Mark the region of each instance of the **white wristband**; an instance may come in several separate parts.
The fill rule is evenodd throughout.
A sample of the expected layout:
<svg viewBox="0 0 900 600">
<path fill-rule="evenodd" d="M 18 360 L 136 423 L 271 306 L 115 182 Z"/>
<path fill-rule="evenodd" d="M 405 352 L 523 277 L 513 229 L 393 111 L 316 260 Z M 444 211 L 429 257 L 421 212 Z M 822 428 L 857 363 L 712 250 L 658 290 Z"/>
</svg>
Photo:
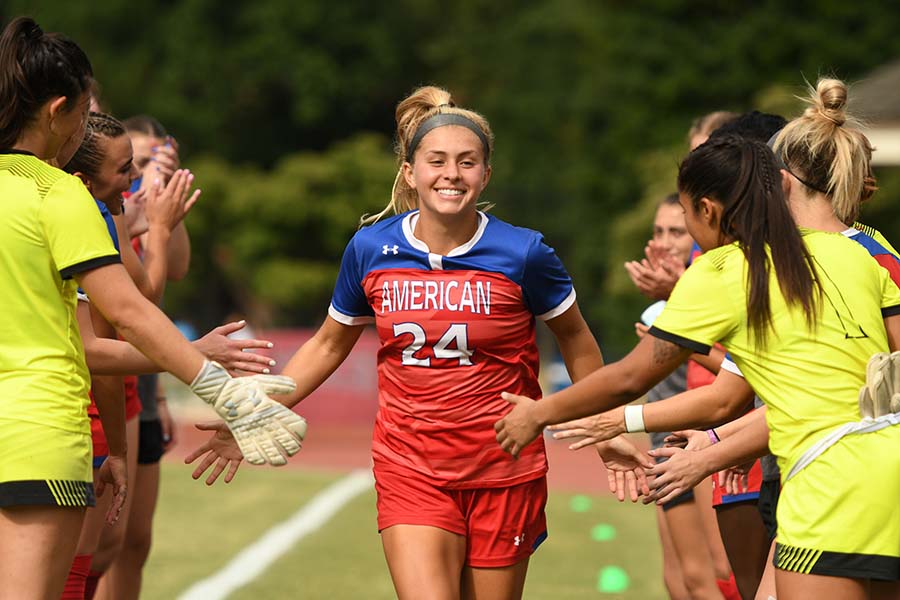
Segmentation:
<svg viewBox="0 0 900 600">
<path fill-rule="evenodd" d="M 624 407 L 624 418 L 626 431 L 630 433 L 635 432 L 645 432 L 645 427 L 643 417 L 643 405 L 629 405 Z"/>
</svg>

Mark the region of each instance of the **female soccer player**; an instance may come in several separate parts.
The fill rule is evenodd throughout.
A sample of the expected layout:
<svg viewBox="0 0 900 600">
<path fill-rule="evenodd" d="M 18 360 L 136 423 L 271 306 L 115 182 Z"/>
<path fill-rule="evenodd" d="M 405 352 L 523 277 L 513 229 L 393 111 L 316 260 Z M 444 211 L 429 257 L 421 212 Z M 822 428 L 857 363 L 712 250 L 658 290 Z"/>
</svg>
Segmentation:
<svg viewBox="0 0 900 600">
<path fill-rule="evenodd" d="M 843 423 L 861 420 L 856 396 L 865 379 L 866 362 L 872 355 L 896 347 L 900 336 L 900 290 L 862 247 L 839 233 L 796 229 L 782 194 L 782 176 L 771 153 L 762 143 L 725 136 L 702 145 L 684 160 L 679 171 L 679 188 L 689 230 L 707 254 L 687 271 L 646 339 L 623 360 L 598 371 L 580 383 L 536 403 L 520 396 L 505 395 L 515 405 L 512 412 L 497 424 L 497 437 L 503 448 L 517 455 L 546 425 L 595 413 L 631 400 L 672 369 L 690 350 L 701 351 L 722 340 L 752 386 L 766 403 L 770 445 L 784 472 L 789 472 L 807 448 Z M 808 597 L 864 598 L 900 592 L 900 521 L 892 501 L 878 502 L 876 498 L 891 498 L 900 484 L 900 460 L 889 451 L 900 441 L 900 428 L 888 427 L 875 432 L 845 437 L 797 474 L 783 492 L 779 509 L 779 551 L 783 556 L 776 577 L 780 600 Z M 643 429 L 639 407 L 627 414 L 630 430 Z M 757 429 L 767 424 L 756 416 Z M 880 456 L 877 464 L 866 457 Z"/>
<path fill-rule="evenodd" d="M 691 598 L 710 598 L 721 600 L 723 595 L 717 585 L 716 568 L 719 563 L 725 563 L 720 578 L 727 581 L 729 568 L 714 517 L 708 519 L 704 512 L 712 512 L 709 502 L 710 488 L 702 483 L 680 495 L 676 500 L 656 507 L 657 519 L 663 555 L 663 578 L 671 600 L 683 600 Z M 679 203 L 677 194 L 672 194 L 662 199 L 657 208 L 653 225 L 653 236 L 648 244 L 647 259 L 638 265 L 649 268 L 650 258 L 655 256 L 657 265 L 666 261 L 681 267 L 662 271 L 680 276 L 689 262 L 694 243 L 685 225 L 684 212 Z M 657 402 L 685 391 L 688 363 L 682 365 L 648 392 L 647 403 Z M 645 295 L 655 296 L 641 285 L 644 279 L 637 275 L 636 266 L 627 270 L 635 284 Z M 651 449 L 661 448 L 668 432 L 650 433 Z M 652 317 L 641 315 L 647 322 L 634 324 L 639 337 L 645 335 Z"/>
<path fill-rule="evenodd" d="M 191 194 L 190 173 L 182 170 L 172 173 L 171 181 L 151 187 L 145 205 L 149 215 L 150 231 L 146 264 L 142 265 L 132 249 L 121 218 L 124 192 L 128 190 L 137 172 L 132 159 L 131 143 L 122 123 L 108 114 L 90 113 L 85 139 L 64 169 L 81 179 L 96 201 L 114 244 L 121 252 L 122 261 L 139 290 L 154 303 L 158 302 L 166 281 L 167 244 L 171 233 L 197 198 L 199 190 Z M 67 579 L 63 599 L 85 597 L 85 584 L 92 590 L 97 582 L 85 577 L 93 558 L 93 572 L 101 573 L 116 554 L 126 527 L 130 522 L 129 503 L 141 495 L 141 479 L 134 477 L 135 463 L 141 453 L 137 440 L 137 419 L 129 417 L 128 399 L 123 403 L 122 375 L 158 369 L 151 362 L 129 372 L 126 361 L 112 364 L 118 376 L 101 375 L 100 359 L 95 351 L 96 334 L 103 331 L 107 347 L 117 334 L 97 311 L 89 308 L 91 303 L 79 301 L 77 312 L 88 367 L 92 373 L 92 403 L 90 407 L 94 467 L 117 473 L 124 471 L 126 439 L 119 431 L 128 427 L 127 439 L 130 491 L 114 525 L 104 528 L 109 507 L 120 508 L 109 495 L 100 496 L 96 507 L 87 511 L 73 566 Z M 244 345 L 233 344 L 223 335 L 237 326 L 232 324 L 205 337 L 195 345 L 204 355 L 228 368 L 248 367 L 253 363 L 255 372 L 263 372 L 270 358 L 241 351 L 245 348 L 268 347 L 268 342 L 248 339 Z M 137 595 L 140 585 L 132 585 L 127 592 Z M 95 480 L 107 474 L 96 471 Z M 103 539 L 109 539 L 104 550 Z"/>
<path fill-rule="evenodd" d="M 44 161 L 66 164 L 83 139 L 93 77 L 89 60 L 74 42 L 58 34 L 46 34 L 32 19 L 21 17 L 10 22 L 0 36 L 0 193 L 7 201 L 0 229 L 0 278 L 6 287 L 0 306 L 0 328 L 4 350 L 0 355 L 0 500 L 0 598 L 58 598 L 73 557 L 86 506 L 94 505 L 87 405 L 88 374 L 75 316 L 76 288 L 80 285 L 115 327 L 144 354 L 183 381 L 239 428 L 245 416 L 272 406 L 258 379 L 232 380 L 221 367 L 204 359 L 154 305 L 141 296 L 122 267 L 95 203 L 80 181 Z"/>
<path fill-rule="evenodd" d="M 529 557 L 546 536 L 545 515 L 547 462 L 542 441 L 511 462 L 492 442 L 491 424 L 506 410 L 498 392 L 507 387 L 539 396 L 535 319 L 544 320 L 555 335 L 570 374 L 575 381 L 602 364 L 600 351 L 577 307 L 572 282 L 555 253 L 536 232 L 511 226 L 478 210 L 477 203 L 491 176 L 492 135 L 486 120 L 476 112 L 456 107 L 447 91 L 424 86 L 402 101 L 397 108 L 397 149 L 400 165 L 389 206 L 357 233 L 346 248 L 327 320 L 311 341 L 299 349 L 283 372 L 297 381 L 297 393 L 283 400 L 290 406 L 309 394 L 342 363 L 367 323 L 375 323 L 382 344 L 378 354 L 379 402 L 373 444 L 379 530 L 393 583 L 399 598 L 418 598 L 425 589 L 434 598 L 519 598 L 522 594 Z M 192 461 L 204 456 L 194 476 L 216 464 L 208 483 L 228 467 L 232 477 L 240 456 L 221 432 L 186 459 Z"/>
<path fill-rule="evenodd" d="M 788 202 L 798 224 L 842 234 L 861 245 L 890 275 L 894 282 L 900 285 L 900 261 L 896 252 L 878 231 L 853 221 L 858 217 L 861 204 L 869 199 L 876 189 L 871 169 L 872 148 L 854 120 L 846 112 L 847 86 L 838 80 L 826 79 L 820 81 L 808 100 L 810 108 L 781 132 L 774 141 L 789 186 Z M 735 446 L 732 436 L 746 420 L 715 430 L 726 443 L 698 453 L 682 453 L 676 450 L 664 450 L 665 454 L 676 454 L 673 461 L 658 471 L 656 497 L 664 499 L 687 482 L 704 476 L 708 465 L 723 464 L 721 459 Z M 729 373 L 725 375 L 726 381 L 716 383 L 721 391 L 708 399 L 710 403 L 722 405 L 743 392 L 741 388 L 742 380 Z M 761 491 L 766 508 L 763 515 L 774 535 L 775 523 L 774 506 L 777 501 L 780 484 L 777 478 L 764 483 Z M 669 426 L 685 426 L 691 412 L 686 405 L 676 412 L 674 405 L 665 418 Z M 660 415 L 648 414 L 647 424 L 660 423 Z M 765 447 L 766 438 L 762 437 L 750 446 Z M 764 580 L 759 596 L 768 597 L 763 587 L 773 585 Z M 732 381 L 733 392 L 723 385 Z M 661 405 L 653 411 L 666 408 Z"/>
</svg>

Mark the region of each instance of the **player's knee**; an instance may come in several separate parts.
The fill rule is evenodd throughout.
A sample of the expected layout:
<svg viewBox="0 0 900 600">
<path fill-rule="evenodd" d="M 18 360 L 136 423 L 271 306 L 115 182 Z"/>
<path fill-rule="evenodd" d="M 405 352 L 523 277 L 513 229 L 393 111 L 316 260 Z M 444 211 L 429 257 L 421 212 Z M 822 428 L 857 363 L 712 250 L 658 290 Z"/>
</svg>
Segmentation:
<svg viewBox="0 0 900 600">
<path fill-rule="evenodd" d="M 149 555 L 152 544 L 152 530 L 148 528 L 149 529 L 137 531 L 129 531 L 129 534 L 125 541 L 123 548 L 123 552 L 127 554 L 132 561 L 136 561 L 143 566 Z"/>
<path fill-rule="evenodd" d="M 709 568 L 703 568 L 699 565 L 693 565 L 689 564 L 682 564 L 682 579 L 685 587 L 691 597 L 696 597 L 705 589 L 716 586 L 713 578 L 713 574 Z"/>
<path fill-rule="evenodd" d="M 105 571 L 120 552 L 123 546 L 125 538 L 125 527 L 118 524 L 115 526 L 106 528 L 102 535 L 92 562 L 92 569 L 98 571 Z"/>
</svg>

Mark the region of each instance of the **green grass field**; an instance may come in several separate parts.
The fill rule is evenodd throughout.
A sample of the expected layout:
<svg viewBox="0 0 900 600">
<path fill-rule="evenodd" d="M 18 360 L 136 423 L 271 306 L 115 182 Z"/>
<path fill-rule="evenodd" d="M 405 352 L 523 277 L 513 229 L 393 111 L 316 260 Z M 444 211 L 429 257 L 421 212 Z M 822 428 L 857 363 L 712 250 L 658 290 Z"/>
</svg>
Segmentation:
<svg viewBox="0 0 900 600">
<path fill-rule="evenodd" d="M 145 570 L 144 599 L 174 600 L 194 582 L 209 576 L 229 562 L 241 550 L 273 526 L 291 516 L 322 489 L 341 478 L 343 474 L 293 469 L 279 470 L 244 468 L 232 484 L 208 487 L 189 478 L 190 469 L 177 463 L 163 462 L 162 488 L 155 528 L 154 548 Z M 665 598 L 661 577 L 659 550 L 652 507 L 621 505 L 610 496 L 582 496 L 551 492 L 548 513 L 550 536 L 532 559 L 525 594 L 528 599 L 567 599 L 612 598 L 649 600 Z M 356 497 L 319 530 L 302 539 L 264 574 L 229 597 L 238 600 L 256 600 L 286 598 L 320 599 L 390 599 L 394 596 L 375 526 L 374 490 Z"/>
</svg>

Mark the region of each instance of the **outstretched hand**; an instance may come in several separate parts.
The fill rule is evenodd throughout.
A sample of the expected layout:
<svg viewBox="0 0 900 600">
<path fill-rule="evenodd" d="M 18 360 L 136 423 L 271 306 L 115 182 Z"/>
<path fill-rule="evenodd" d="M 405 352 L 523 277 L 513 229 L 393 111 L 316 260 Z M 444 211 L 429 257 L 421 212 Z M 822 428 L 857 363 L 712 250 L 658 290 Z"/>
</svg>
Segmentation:
<svg viewBox="0 0 900 600">
<path fill-rule="evenodd" d="M 127 463 L 124 456 L 109 455 L 100 468 L 95 479 L 95 489 L 97 497 L 101 497 L 105 493 L 107 486 L 111 486 L 114 496 L 106 515 L 107 524 L 112 525 L 117 522 L 127 496 Z"/>
<path fill-rule="evenodd" d="M 226 472 L 224 482 L 229 483 L 233 480 L 244 457 L 237 443 L 225 423 L 221 421 L 211 421 L 194 424 L 196 428 L 203 431 L 213 431 L 214 433 L 205 443 L 186 456 L 184 460 L 185 464 L 190 464 L 201 459 L 192 473 L 193 479 L 198 480 L 210 467 L 214 467 L 204 482 L 208 485 L 213 485 L 222 473 Z"/>
<path fill-rule="evenodd" d="M 534 417 L 533 412 L 536 403 L 533 399 L 523 396 L 502 392 L 501 397 L 513 405 L 513 409 L 503 418 L 495 423 L 494 427 L 496 434 L 496 438 L 502 449 L 517 458 L 521 450 L 541 434 L 541 427 Z"/>
<path fill-rule="evenodd" d="M 569 446 L 569 450 L 577 450 L 604 441 L 614 438 L 619 435 L 626 432 L 624 421 L 624 407 L 619 407 L 606 412 L 547 427 L 553 432 L 553 439 L 583 438 Z"/>
<path fill-rule="evenodd" d="M 709 474 L 703 467 L 696 451 L 687 450 L 671 447 L 664 447 L 650 452 L 651 456 L 668 458 L 665 462 L 658 464 L 647 470 L 646 474 L 653 478 L 650 484 L 652 493 L 642 501 L 646 504 L 653 502 L 662 505 L 693 488 Z"/>
<path fill-rule="evenodd" d="M 272 343 L 266 340 L 252 339 L 230 339 L 229 335 L 242 329 L 247 325 L 244 320 L 225 324 L 217 327 L 193 343 L 197 349 L 209 359 L 219 363 L 234 376 L 246 373 L 257 373 L 266 374 L 270 373 L 270 367 L 275 366 L 275 361 L 267 356 L 245 351 L 257 348 L 269 349 L 273 347 Z"/>
<path fill-rule="evenodd" d="M 620 502 L 625 501 L 626 491 L 632 502 L 636 502 L 641 495 L 646 496 L 650 494 L 645 469 L 652 467 L 654 463 L 647 455 L 640 451 L 629 441 L 623 437 L 619 436 L 604 442 L 595 444 L 596 451 L 607 470 L 608 484 L 611 492 L 617 497 Z"/>
</svg>

